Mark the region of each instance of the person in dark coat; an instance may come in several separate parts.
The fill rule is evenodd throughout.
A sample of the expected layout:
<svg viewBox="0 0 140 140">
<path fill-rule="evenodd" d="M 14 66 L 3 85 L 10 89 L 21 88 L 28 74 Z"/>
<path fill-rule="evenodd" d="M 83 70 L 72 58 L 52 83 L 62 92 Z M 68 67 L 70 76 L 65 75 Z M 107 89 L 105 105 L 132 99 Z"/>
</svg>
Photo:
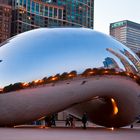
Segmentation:
<svg viewBox="0 0 140 140">
<path fill-rule="evenodd" d="M 51 127 L 51 125 L 50 116 L 46 116 L 45 119 L 45 126 L 47 127 Z"/>
<path fill-rule="evenodd" d="M 70 125 L 72 128 L 73 126 L 73 117 L 71 116 L 69 117 Z"/>
<path fill-rule="evenodd" d="M 56 115 L 54 113 L 51 117 L 51 125 L 56 126 L 56 122 L 55 121 Z"/>
<path fill-rule="evenodd" d="M 132 125 L 131 123 L 130 128 L 133 128 L 133 124 Z"/>
<path fill-rule="evenodd" d="M 83 128 L 86 129 L 87 120 L 88 120 L 86 112 L 85 112 L 82 117 Z"/>
<path fill-rule="evenodd" d="M 66 117 L 65 126 L 70 126 L 70 120 L 68 116 Z"/>
</svg>

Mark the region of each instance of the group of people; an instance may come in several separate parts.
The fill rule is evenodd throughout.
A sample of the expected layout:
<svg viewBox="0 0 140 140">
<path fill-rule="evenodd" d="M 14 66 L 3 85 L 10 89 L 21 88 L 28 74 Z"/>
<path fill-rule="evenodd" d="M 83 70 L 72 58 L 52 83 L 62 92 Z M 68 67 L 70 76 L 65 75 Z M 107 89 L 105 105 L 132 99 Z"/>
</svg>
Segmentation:
<svg viewBox="0 0 140 140">
<path fill-rule="evenodd" d="M 46 115 L 45 120 L 45 125 L 51 127 L 52 126 L 56 126 L 56 121 L 55 123 L 56 117 L 56 115 L 54 114 L 52 115 L 47 117 Z"/>
<path fill-rule="evenodd" d="M 51 127 L 52 126 L 56 126 L 56 121 L 55 123 L 56 119 L 56 115 L 54 113 L 53 115 L 46 117 L 45 118 L 45 125 Z M 66 117 L 65 124 L 65 126 L 68 127 L 73 127 L 74 129 L 75 125 L 75 122 L 76 120 L 73 116 L 69 115 Z M 85 130 L 86 128 L 86 127 L 88 119 L 86 112 L 84 113 L 83 113 L 81 121 L 82 121 L 83 126 L 82 126 Z"/>
<path fill-rule="evenodd" d="M 67 127 L 68 126 L 75 127 L 75 118 L 74 118 L 70 115 L 66 117 L 65 126 Z M 83 128 L 86 129 L 86 127 L 88 119 L 86 112 L 85 112 L 82 117 L 82 121 L 81 119 L 83 126 Z"/>
<path fill-rule="evenodd" d="M 75 119 L 70 115 L 66 117 L 65 124 L 66 128 L 68 126 L 75 127 Z"/>
</svg>

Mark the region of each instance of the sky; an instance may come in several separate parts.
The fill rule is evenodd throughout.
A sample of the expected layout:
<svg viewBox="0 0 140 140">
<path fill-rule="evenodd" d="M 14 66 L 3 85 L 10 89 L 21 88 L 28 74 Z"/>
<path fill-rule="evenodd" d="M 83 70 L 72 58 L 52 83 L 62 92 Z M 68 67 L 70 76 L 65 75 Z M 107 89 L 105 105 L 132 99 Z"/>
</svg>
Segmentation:
<svg viewBox="0 0 140 140">
<path fill-rule="evenodd" d="M 95 3 L 94 13 L 94 29 L 101 32 L 108 34 L 109 34 L 109 27 L 110 23 L 111 23 L 123 20 L 130 20 L 134 22 L 140 23 L 140 0 L 95 0 L 94 5 Z"/>
</svg>

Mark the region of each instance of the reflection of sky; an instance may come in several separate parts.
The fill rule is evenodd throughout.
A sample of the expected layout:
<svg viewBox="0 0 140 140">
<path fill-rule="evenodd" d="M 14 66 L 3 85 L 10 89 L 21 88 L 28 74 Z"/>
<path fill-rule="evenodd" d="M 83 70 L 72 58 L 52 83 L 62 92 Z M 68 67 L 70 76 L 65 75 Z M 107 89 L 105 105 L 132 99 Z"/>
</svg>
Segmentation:
<svg viewBox="0 0 140 140">
<path fill-rule="evenodd" d="M 36 30 L 23 34 L 19 35 L 12 40 L 5 46 L 0 48 L 0 60 L 4 60 L 0 64 L 0 86 L 7 85 L 11 83 L 31 81 L 36 79 L 40 79 L 46 76 L 54 75 L 58 73 L 69 72 L 73 70 L 77 70 L 79 72 L 83 72 L 87 68 L 103 67 L 103 62 L 106 57 L 113 57 L 122 69 L 123 67 L 119 60 L 115 56 L 110 53 L 106 51 L 106 48 L 110 48 L 119 45 L 110 39 L 106 36 L 102 34 L 86 29 L 74 29 L 68 30 L 60 28 L 56 30 L 52 29 L 42 29 Z"/>
</svg>

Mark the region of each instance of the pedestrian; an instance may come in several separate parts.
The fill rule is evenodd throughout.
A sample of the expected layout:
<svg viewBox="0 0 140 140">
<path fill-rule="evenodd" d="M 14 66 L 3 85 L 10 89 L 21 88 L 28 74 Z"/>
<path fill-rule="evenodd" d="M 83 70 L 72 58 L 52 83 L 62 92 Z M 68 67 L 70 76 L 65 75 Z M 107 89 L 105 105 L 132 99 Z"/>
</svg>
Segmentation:
<svg viewBox="0 0 140 140">
<path fill-rule="evenodd" d="M 72 128 L 73 126 L 73 117 L 71 116 L 69 117 L 70 125 Z"/>
<path fill-rule="evenodd" d="M 88 121 L 87 116 L 86 112 L 85 111 L 82 117 L 83 128 L 86 129 L 87 119 Z"/>
<path fill-rule="evenodd" d="M 132 125 L 131 123 L 130 128 L 133 128 L 133 124 Z"/>
<path fill-rule="evenodd" d="M 45 119 L 45 126 L 47 127 L 51 127 L 51 123 L 50 116 L 46 116 Z"/>
<path fill-rule="evenodd" d="M 51 117 L 51 125 L 56 126 L 55 118 L 55 114 L 54 113 Z"/>
<path fill-rule="evenodd" d="M 75 128 L 75 124 L 76 120 L 77 119 L 73 118 L 73 128 Z"/>
<path fill-rule="evenodd" d="M 49 126 L 48 125 L 48 117 L 46 115 L 44 119 L 45 121 L 45 127 Z"/>
<path fill-rule="evenodd" d="M 70 126 L 70 121 L 68 116 L 66 117 L 65 126 Z"/>
</svg>

